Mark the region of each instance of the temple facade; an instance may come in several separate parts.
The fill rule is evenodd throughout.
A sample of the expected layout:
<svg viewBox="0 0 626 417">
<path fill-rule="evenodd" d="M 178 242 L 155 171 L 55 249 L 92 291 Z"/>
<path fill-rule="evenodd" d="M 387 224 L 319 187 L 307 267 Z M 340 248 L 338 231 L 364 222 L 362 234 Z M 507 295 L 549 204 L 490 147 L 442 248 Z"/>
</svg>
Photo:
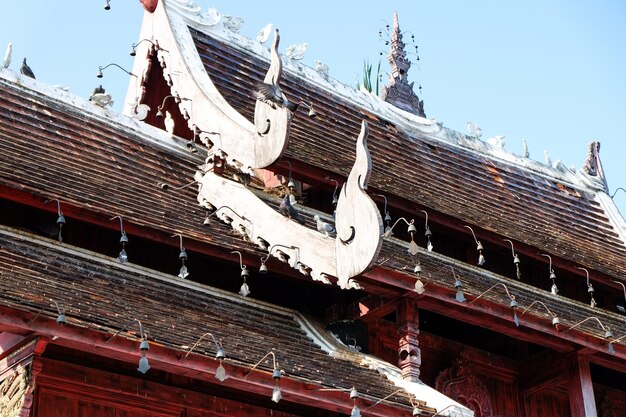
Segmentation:
<svg viewBox="0 0 626 417">
<path fill-rule="evenodd" d="M 122 115 L 109 109 L 104 88 L 87 100 L 0 67 L 0 415 L 30 417 L 223 417 L 227 416 L 320 417 L 446 416 L 461 417 L 616 417 L 626 415 L 626 223 L 608 194 L 597 142 L 592 142 L 582 171 L 535 162 L 425 117 L 424 102 L 414 91 L 397 15 L 390 31 L 390 79 L 381 97 L 341 84 L 321 71 L 306 67 L 283 50 L 278 29 L 270 34 L 268 46 L 238 34 L 239 20 L 182 0 L 141 0 L 145 13 Z"/>
</svg>

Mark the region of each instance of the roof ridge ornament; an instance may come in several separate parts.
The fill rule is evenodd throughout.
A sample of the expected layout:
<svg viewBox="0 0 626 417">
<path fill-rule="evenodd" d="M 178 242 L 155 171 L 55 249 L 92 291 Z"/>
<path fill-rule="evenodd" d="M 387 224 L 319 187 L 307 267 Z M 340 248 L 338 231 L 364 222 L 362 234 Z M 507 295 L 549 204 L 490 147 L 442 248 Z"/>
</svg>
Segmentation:
<svg viewBox="0 0 626 417">
<path fill-rule="evenodd" d="M 584 172 L 591 176 L 597 176 L 604 180 L 605 178 L 599 154 L 600 150 L 600 142 L 596 141 L 591 141 L 588 146 L 589 148 L 587 158 L 583 167 Z"/>
<path fill-rule="evenodd" d="M 411 67 L 411 63 L 406 57 L 405 44 L 402 40 L 402 34 L 400 31 L 398 20 L 398 14 L 394 11 L 393 29 L 391 35 L 391 48 L 388 57 L 388 61 L 391 66 L 392 72 L 389 79 L 391 85 L 382 87 L 382 96 L 383 100 L 399 108 L 422 117 L 426 117 L 424 110 L 423 102 L 416 94 L 413 90 L 413 83 L 409 83 L 407 77 L 408 71 Z"/>
</svg>

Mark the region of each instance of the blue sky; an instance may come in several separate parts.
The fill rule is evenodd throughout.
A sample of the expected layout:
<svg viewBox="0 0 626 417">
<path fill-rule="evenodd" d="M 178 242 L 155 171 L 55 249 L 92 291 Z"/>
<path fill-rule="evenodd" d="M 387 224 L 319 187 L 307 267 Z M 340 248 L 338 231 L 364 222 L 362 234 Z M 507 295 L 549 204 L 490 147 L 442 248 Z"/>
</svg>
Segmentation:
<svg viewBox="0 0 626 417">
<path fill-rule="evenodd" d="M 626 107 L 626 2 L 617 0 L 593 2 L 578 0 L 479 1 L 475 0 L 344 2 L 337 1 L 293 2 L 198 1 L 203 10 L 213 6 L 223 14 L 239 16 L 245 20 L 241 33 L 253 38 L 261 27 L 271 22 L 281 30 L 281 50 L 294 43 L 307 42 L 309 46 L 303 62 L 312 67 L 317 59 L 329 65 L 331 77 L 353 86 L 366 58 L 375 65 L 383 58 L 383 71 L 389 71 L 386 62 L 379 52 L 387 49 L 377 33 L 387 24 L 391 24 L 393 11 L 398 10 L 401 28 L 414 34 L 421 55 L 409 72 L 409 79 L 422 86 L 426 114 L 461 132 L 466 132 L 466 121 L 473 121 L 481 127 L 485 138 L 496 135 L 506 135 L 506 150 L 522 153 L 522 138 L 527 140 L 532 158 L 543 162 L 546 149 L 554 162 L 560 158 L 565 165 L 580 168 L 585 160 L 589 141 L 601 141 L 601 158 L 611 193 L 618 187 L 626 187 L 626 142 L 623 138 Z M 37 78 L 52 85 L 68 86 L 73 93 L 86 98 L 100 82 L 116 100 L 115 108 L 120 109 L 128 81 L 127 74 L 110 67 L 100 81 L 95 76 L 98 66 L 113 62 L 131 69 L 130 45 L 137 41 L 143 10 L 137 0 L 111 0 L 111 11 L 103 10 L 104 1 L 42 1 L 22 0 L 2 3 L 0 11 L 5 18 L 0 28 L 0 50 L 2 54 L 7 43 L 13 42 L 13 69 L 18 71 L 22 58 L 26 57 Z M 614 197 L 622 213 L 626 215 L 626 193 L 620 192 Z"/>
</svg>

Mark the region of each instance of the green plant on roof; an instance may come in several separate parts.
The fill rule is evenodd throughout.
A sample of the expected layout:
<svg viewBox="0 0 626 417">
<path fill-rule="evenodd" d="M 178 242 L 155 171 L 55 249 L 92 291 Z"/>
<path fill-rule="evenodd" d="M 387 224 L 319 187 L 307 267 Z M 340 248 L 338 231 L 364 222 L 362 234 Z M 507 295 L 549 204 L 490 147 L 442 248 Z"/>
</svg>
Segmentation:
<svg viewBox="0 0 626 417">
<path fill-rule="evenodd" d="M 375 77 L 375 83 L 373 87 L 372 80 L 372 64 L 370 64 L 368 60 L 365 60 L 363 65 L 362 84 L 363 88 L 369 92 L 379 95 L 379 85 L 381 66 L 381 61 L 379 60 Z M 356 89 L 361 91 L 361 84 L 358 78 L 356 80 Z"/>
</svg>

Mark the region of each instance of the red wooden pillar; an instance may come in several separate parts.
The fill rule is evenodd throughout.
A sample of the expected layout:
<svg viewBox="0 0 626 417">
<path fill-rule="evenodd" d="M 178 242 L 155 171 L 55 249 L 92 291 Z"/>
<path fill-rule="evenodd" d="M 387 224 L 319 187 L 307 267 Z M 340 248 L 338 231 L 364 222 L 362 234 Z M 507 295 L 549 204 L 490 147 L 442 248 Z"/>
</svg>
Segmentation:
<svg viewBox="0 0 626 417">
<path fill-rule="evenodd" d="M 415 301 L 407 297 L 402 297 L 398 303 L 396 312 L 397 320 L 397 331 L 400 336 L 399 343 L 399 360 L 398 364 L 403 378 L 414 382 L 419 381 L 421 361 L 421 355 L 418 338 L 419 330 L 419 320 L 417 307 Z"/>
<path fill-rule="evenodd" d="M 569 394 L 571 417 L 597 417 L 597 411 L 588 358 L 585 356 L 577 354 L 573 358 L 570 376 Z"/>
</svg>

